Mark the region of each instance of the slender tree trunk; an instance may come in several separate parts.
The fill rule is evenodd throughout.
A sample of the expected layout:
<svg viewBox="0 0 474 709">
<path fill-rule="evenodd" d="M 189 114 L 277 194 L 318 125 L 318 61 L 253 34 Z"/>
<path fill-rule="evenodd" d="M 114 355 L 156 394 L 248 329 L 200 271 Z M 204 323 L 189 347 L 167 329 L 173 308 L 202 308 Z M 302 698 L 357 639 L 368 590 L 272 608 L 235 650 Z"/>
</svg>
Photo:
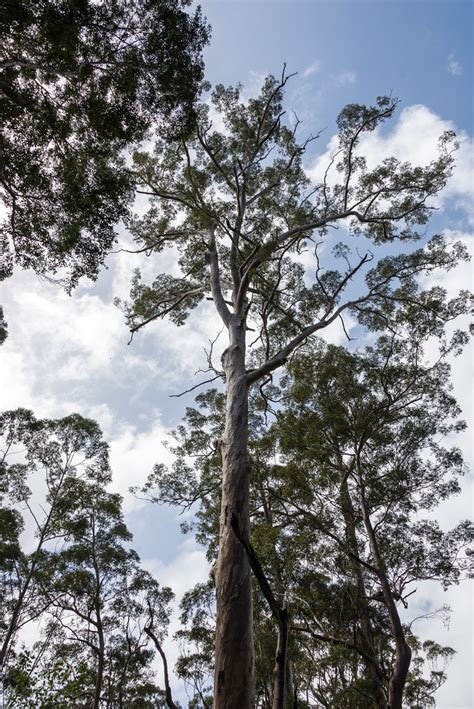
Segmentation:
<svg viewBox="0 0 474 709">
<path fill-rule="evenodd" d="M 99 565 L 96 554 L 96 520 L 94 512 L 92 512 L 91 525 L 92 532 L 91 547 L 91 552 L 95 578 L 95 588 L 94 607 L 96 618 L 95 624 L 97 629 L 98 641 L 97 655 L 98 659 L 97 671 L 93 704 L 93 709 L 100 709 L 100 703 L 102 691 L 105 659 L 105 642 L 104 631 L 101 613 L 101 575 Z"/>
<path fill-rule="evenodd" d="M 28 575 L 19 595 L 11 618 L 0 649 L 0 670 L 2 669 L 5 663 L 13 636 L 16 632 L 21 611 L 23 607 L 23 602 L 31 580 L 34 570 L 34 565 L 28 574 Z"/>
<path fill-rule="evenodd" d="M 387 709 L 402 709 L 403 703 L 403 694 L 411 660 L 411 649 L 406 640 L 403 628 L 386 572 L 385 567 L 378 545 L 374 529 L 371 522 L 366 503 L 364 483 L 360 471 L 358 471 L 358 477 L 359 497 L 364 524 L 366 529 L 372 554 L 375 562 L 382 590 L 384 602 L 389 615 L 393 639 L 395 643 L 395 660 L 389 682 Z"/>
<path fill-rule="evenodd" d="M 287 670 L 287 663 L 289 628 L 289 615 L 287 609 L 281 609 L 278 624 L 278 635 L 275 662 L 272 709 L 285 709 Z"/>
<path fill-rule="evenodd" d="M 162 659 L 164 676 L 165 690 L 165 700 L 169 709 L 176 709 L 176 706 L 173 700 L 171 688 L 169 681 L 169 676 L 167 659 L 160 642 L 157 636 L 149 625 L 144 628 L 145 633 L 151 638 Z"/>
<path fill-rule="evenodd" d="M 368 602 L 363 575 L 360 564 L 354 558 L 350 556 L 358 613 L 360 621 L 360 638 L 362 649 L 373 662 L 367 662 L 367 670 L 371 679 L 375 709 L 385 709 L 387 705 L 386 696 L 384 689 L 384 677 L 376 656 L 373 639 L 373 632 L 369 614 Z M 355 528 L 355 515 L 346 475 L 344 475 L 340 488 L 340 504 L 344 519 L 347 543 L 351 552 L 357 557 L 359 553 Z"/>
<path fill-rule="evenodd" d="M 105 647 L 104 636 L 100 612 L 97 612 L 97 619 L 98 643 L 97 653 L 98 659 L 97 671 L 94 694 L 93 709 L 100 709 L 100 703 L 102 691 L 105 654 Z"/>
<path fill-rule="evenodd" d="M 295 709 L 297 706 L 297 688 L 293 678 L 293 672 L 292 663 L 290 659 L 287 660 L 286 675 L 286 701 L 285 705 L 286 709 Z"/>
<path fill-rule="evenodd" d="M 234 517 L 243 535 L 249 537 L 249 467 L 247 446 L 248 438 L 248 387 L 245 369 L 245 330 L 237 315 L 232 315 L 229 325 L 230 345 L 221 357 L 226 378 L 227 395 L 225 429 L 221 447 L 223 471 L 219 545 L 216 573 L 217 603 L 217 621 L 215 655 L 214 709 L 254 709 L 253 615 L 252 610 L 251 573 L 245 550 L 232 528 L 231 522 Z"/>
</svg>

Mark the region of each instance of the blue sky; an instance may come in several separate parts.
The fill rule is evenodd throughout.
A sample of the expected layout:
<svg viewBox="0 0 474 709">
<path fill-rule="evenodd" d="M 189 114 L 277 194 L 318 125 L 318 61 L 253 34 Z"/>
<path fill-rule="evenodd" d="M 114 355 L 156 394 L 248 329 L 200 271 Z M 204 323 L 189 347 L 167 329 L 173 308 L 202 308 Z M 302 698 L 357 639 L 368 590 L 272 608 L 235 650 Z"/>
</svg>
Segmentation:
<svg viewBox="0 0 474 709">
<path fill-rule="evenodd" d="M 303 120 L 302 134 L 324 130 L 306 165 L 315 176 L 320 162 L 327 157 L 338 111 L 348 102 L 369 103 L 381 94 L 392 93 L 402 100 L 396 117 L 379 133 L 372 135 L 365 147 L 374 160 L 386 150 L 406 160 L 425 163 L 432 157 L 436 137 L 447 128 L 455 128 L 461 139 L 458 167 L 441 201 L 431 229 L 444 229 L 468 245 L 474 220 L 472 187 L 473 79 L 473 2 L 354 0 L 350 2 L 310 0 L 207 0 L 201 5 L 213 28 L 211 43 L 205 53 L 207 79 L 213 83 L 234 84 L 241 80 L 250 92 L 268 72 L 279 74 L 285 61 L 289 72 L 299 72 L 288 86 L 286 105 Z M 181 537 L 175 511 L 137 503 L 127 493 L 128 487 L 143 481 L 155 462 L 169 463 L 173 458 L 162 444 L 194 399 L 192 395 L 177 400 L 168 397 L 194 384 L 194 371 L 205 364 L 202 349 L 215 334 L 217 325 L 210 309 L 191 316 L 184 329 L 160 322 L 137 335 L 131 346 L 121 312 L 112 304 L 113 296 L 127 297 L 132 269 L 139 264 L 149 277 L 173 264 L 171 255 L 165 264 L 131 260 L 125 253 L 111 256 L 96 285 L 85 281 L 71 297 L 26 271 L 4 283 L 2 297 L 11 332 L 1 352 L 4 361 L 0 371 L 0 408 L 31 407 L 38 416 L 60 416 L 76 411 L 99 420 L 110 443 L 115 486 L 125 497 L 128 524 L 135 536 L 134 546 L 161 583 L 172 585 L 179 595 L 209 572 L 203 553 L 192 540 Z M 470 682 L 472 651 L 466 619 L 472 611 L 468 586 L 445 593 L 432 586 L 421 591 L 412 611 L 451 603 L 454 613 L 449 632 L 433 622 L 417 629 L 423 635 L 452 645 L 459 651 L 449 670 L 449 681 L 439 694 L 439 709 L 469 709 L 472 705 Z M 472 511 L 472 489 L 467 482 L 463 496 L 439 510 L 443 525 L 452 525 Z M 472 403 L 466 383 L 471 371 L 468 354 L 456 362 L 454 373 L 455 390 L 469 419 Z M 469 265 L 440 281 L 452 294 L 473 282 Z M 342 345 L 343 332 L 334 330 L 326 336 Z M 469 434 L 457 442 L 469 449 Z M 176 656 L 172 644 L 168 645 L 171 660 Z"/>
<path fill-rule="evenodd" d="M 289 2 L 273 0 L 206 0 L 201 5 L 213 28 L 212 41 L 205 54 L 208 79 L 213 83 L 233 83 L 246 80 L 250 72 L 279 73 L 283 62 L 287 63 L 289 71 L 298 71 L 301 77 L 309 67 L 320 66 L 311 76 L 312 93 L 309 97 L 309 108 L 313 112 L 316 128 L 333 125 L 334 119 L 342 105 L 351 102 L 365 103 L 373 100 L 375 96 L 391 92 L 402 100 L 405 106 L 421 102 L 443 117 L 452 119 L 462 129 L 472 126 L 473 45 L 472 30 L 474 4 L 469 1 L 447 0 L 443 2 L 435 0 L 350 0 L 293 0 Z M 339 82 L 334 78 L 353 73 L 354 82 Z"/>
</svg>

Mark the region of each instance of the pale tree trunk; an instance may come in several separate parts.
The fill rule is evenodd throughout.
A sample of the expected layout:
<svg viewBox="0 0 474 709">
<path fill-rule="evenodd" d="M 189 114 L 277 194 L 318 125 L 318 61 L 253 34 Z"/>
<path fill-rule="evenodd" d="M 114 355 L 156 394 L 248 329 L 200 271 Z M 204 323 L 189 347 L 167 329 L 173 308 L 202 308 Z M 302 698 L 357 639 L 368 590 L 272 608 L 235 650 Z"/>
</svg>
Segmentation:
<svg viewBox="0 0 474 709">
<path fill-rule="evenodd" d="M 233 518 L 245 539 L 249 537 L 249 465 L 247 448 L 248 434 L 248 387 L 245 366 L 245 327 L 236 315 L 232 315 L 228 327 L 231 343 L 222 356 L 227 388 L 225 430 L 221 445 L 222 467 L 222 493 L 220 523 L 219 549 L 216 570 L 217 610 L 215 659 L 214 709 L 254 709 L 254 699 L 253 615 L 252 611 L 251 572 L 245 550 L 232 528 Z"/>
<path fill-rule="evenodd" d="M 293 677 L 293 672 L 292 663 L 290 659 L 287 660 L 286 683 L 286 696 L 285 709 L 294 709 L 298 706 L 297 697 L 297 688 L 294 682 Z"/>
<path fill-rule="evenodd" d="M 101 703 L 101 699 L 105 660 L 105 639 L 101 608 L 101 595 L 102 579 L 96 553 L 96 520 L 93 512 L 91 521 L 92 533 L 91 548 L 93 565 L 95 577 L 95 594 L 93 603 L 96 617 L 95 623 L 97 631 L 98 645 L 96 649 L 97 655 L 97 669 L 93 705 L 93 709 L 99 709 Z"/>
<path fill-rule="evenodd" d="M 100 708 L 103 680 L 105 657 L 105 644 L 103 628 L 100 614 L 100 610 L 97 609 L 97 626 L 99 645 L 97 649 L 97 670 L 94 693 L 93 708 L 98 709 Z"/>
<path fill-rule="evenodd" d="M 386 572 L 385 566 L 381 555 L 375 533 L 366 504 L 365 488 L 361 472 L 358 469 L 358 481 L 359 499 L 364 523 L 368 537 L 371 551 L 375 562 L 385 604 L 390 620 L 392 635 L 395 645 L 395 660 L 389 682 L 387 709 L 403 709 L 403 694 L 411 660 L 411 649 L 407 642 L 401 621 Z"/>
<path fill-rule="evenodd" d="M 285 709 L 286 705 L 286 701 L 288 653 L 289 623 L 289 612 L 284 608 L 280 610 L 278 622 L 278 635 L 275 662 L 272 709 Z"/>
<path fill-rule="evenodd" d="M 354 557 L 358 556 L 358 548 L 355 527 L 355 515 L 346 475 L 344 475 L 339 488 L 340 493 L 339 498 L 344 520 L 347 543 L 352 554 L 350 561 L 351 565 L 360 623 L 360 639 L 362 648 L 371 662 L 367 662 L 367 669 L 371 679 L 374 699 L 373 705 L 375 709 L 385 709 L 387 705 L 384 687 L 384 680 L 383 673 L 377 660 L 374 644 L 372 626 L 370 621 L 369 606 L 364 580 L 360 564 Z"/>
</svg>

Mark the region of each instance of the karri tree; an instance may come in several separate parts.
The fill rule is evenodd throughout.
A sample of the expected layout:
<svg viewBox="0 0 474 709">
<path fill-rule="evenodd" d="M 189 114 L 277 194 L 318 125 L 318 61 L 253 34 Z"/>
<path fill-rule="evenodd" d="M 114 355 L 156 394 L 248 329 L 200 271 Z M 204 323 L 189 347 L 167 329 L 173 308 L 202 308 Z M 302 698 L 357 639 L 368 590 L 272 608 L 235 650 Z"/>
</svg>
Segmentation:
<svg viewBox="0 0 474 709">
<path fill-rule="evenodd" d="M 69 416 L 59 420 L 36 420 L 31 412 L 21 409 L 0 414 L 0 440 L 2 460 L 1 475 L 3 509 L 2 514 L 2 546 L 3 566 L 1 579 L 2 613 L 2 626 L 0 634 L 0 670 L 4 670 L 19 630 L 27 623 L 41 615 L 48 603 L 41 590 L 49 575 L 53 545 L 65 535 L 62 520 L 66 509 L 77 506 L 74 488 L 80 479 L 98 478 L 107 481 L 108 469 L 107 448 L 97 424 L 78 415 Z M 21 550 L 19 536 L 27 524 L 34 534 L 31 550 Z M 36 492 L 32 495 L 32 486 Z"/>
<path fill-rule="evenodd" d="M 432 366 L 423 366 L 421 345 L 383 337 L 377 346 L 356 354 L 332 347 L 296 357 L 286 389 L 286 405 L 277 415 L 277 421 L 269 437 L 273 460 L 277 450 L 282 462 L 271 464 L 266 488 L 275 526 L 281 528 L 282 542 L 305 538 L 310 555 L 297 562 L 297 570 L 287 582 L 295 595 L 300 621 L 291 627 L 297 634 L 306 633 L 317 641 L 345 647 L 358 654 L 367 668 L 368 692 L 375 706 L 402 709 L 411 663 L 413 636 L 400 611 L 423 580 L 439 581 L 445 588 L 466 576 L 469 564 L 463 550 L 474 538 L 473 526 L 465 520 L 446 533 L 433 519 L 423 519 L 423 515 L 460 490 L 459 477 L 466 471 L 459 450 L 442 445 L 443 437 L 463 429 L 464 423 L 458 419 L 459 409 L 449 390 L 449 366 L 441 360 Z M 319 568 L 335 590 L 333 615 L 318 604 L 318 584 L 309 582 L 314 571 L 305 559 L 317 557 L 321 543 L 324 549 Z M 455 347 L 466 338 L 460 333 L 452 343 Z"/>
<path fill-rule="evenodd" d="M 277 709 L 293 705 L 316 706 L 399 708 L 413 697 L 430 707 L 431 696 L 446 678 L 442 665 L 455 652 L 431 642 L 420 644 L 413 632 L 414 613 L 406 610 L 423 581 L 437 582 L 446 587 L 461 580 L 468 573 L 469 559 L 463 550 L 473 540 L 474 528 L 465 520 L 449 531 L 423 516 L 459 490 L 459 478 L 465 470 L 460 452 L 441 440 L 465 427 L 450 391 L 449 368 L 443 358 L 431 366 L 423 365 L 421 344 L 384 336 L 374 347 L 355 353 L 320 342 L 297 353 L 279 391 L 274 423 L 267 428 L 253 405 L 249 429 L 251 542 L 249 550 L 257 581 L 254 626 L 256 641 L 256 706 Z M 157 465 L 143 491 L 155 501 L 187 509 L 199 503 L 192 527 L 214 561 L 217 553 L 220 462 L 213 441 L 222 434 L 224 396 L 214 391 L 198 396 L 199 409 L 188 409 L 185 424 L 176 431 L 178 443 L 173 470 Z M 212 670 L 214 622 L 212 582 L 194 588 L 183 600 L 185 650 L 177 669 L 204 696 Z M 450 345 L 455 349 L 467 339 L 459 332 Z M 425 669 L 433 663 L 433 670 L 428 678 Z"/>
<path fill-rule="evenodd" d="M 144 284 L 137 272 L 126 314 L 133 334 L 157 318 L 169 317 L 178 325 L 183 324 L 189 311 L 206 298 L 211 298 L 229 339 L 216 375 L 224 377 L 226 389 L 225 430 L 218 444 L 222 458 L 222 492 L 218 559 L 215 572 L 217 599 L 214 702 L 217 709 L 254 706 L 254 669 L 251 573 L 244 542 L 249 536 L 248 398 L 251 386 L 263 386 L 303 343 L 348 312 L 368 328 L 386 328 L 396 321 L 401 308 L 433 332 L 441 332 L 444 322 L 465 309 L 465 297 L 448 304 L 439 288 L 420 292 L 417 278 L 436 269 L 453 267 L 464 254 L 459 246 L 448 244 L 439 234 L 416 250 L 403 244 L 420 238 L 430 214 L 430 200 L 444 187 L 453 163 L 454 136 L 449 132 L 440 137 L 439 156 L 425 167 L 414 167 L 390 157 L 371 170 L 359 151 L 359 139 L 393 116 L 398 102 L 388 97 L 379 98 L 375 106 L 348 105 L 339 115 L 339 150 L 332 160 L 338 176 L 335 185 L 326 177 L 321 184 L 310 185 L 301 161 L 311 139 L 298 143 L 297 126 L 290 127 L 283 121 L 282 98 L 288 77 L 267 79 L 258 97 L 242 103 L 239 89 L 217 87 L 211 99 L 224 124 L 223 132 L 214 131 L 206 106 L 199 110 L 194 130 L 172 144 L 158 140 L 154 152 L 136 152 L 133 162 L 141 193 L 151 197 L 152 207 L 144 217 L 134 219 L 130 227 L 139 250 L 158 255 L 169 245 L 176 249 L 181 275 L 158 274 L 152 284 Z M 330 226 L 344 227 L 345 243 L 337 245 L 325 271 L 319 264 L 310 285 L 295 257 L 311 240 L 328 241 Z M 363 254 L 356 249 L 361 243 L 371 244 Z M 252 330 L 253 349 L 247 343 L 248 330 Z M 394 256 L 393 242 L 401 243 Z"/>
</svg>

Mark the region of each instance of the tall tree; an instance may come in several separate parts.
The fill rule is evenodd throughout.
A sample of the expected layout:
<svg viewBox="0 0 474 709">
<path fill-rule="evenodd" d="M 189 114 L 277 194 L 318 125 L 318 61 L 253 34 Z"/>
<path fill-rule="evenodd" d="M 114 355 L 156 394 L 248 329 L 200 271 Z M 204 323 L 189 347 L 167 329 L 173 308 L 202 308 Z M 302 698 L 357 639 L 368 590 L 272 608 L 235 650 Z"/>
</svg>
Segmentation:
<svg viewBox="0 0 474 709">
<path fill-rule="evenodd" d="M 216 569 L 217 615 L 214 698 L 216 709 L 254 706 L 254 673 L 250 568 L 242 540 L 249 537 L 248 397 L 251 386 L 264 384 L 308 338 L 349 312 L 370 328 L 387 327 L 398 318 L 402 307 L 418 327 L 440 333 L 444 321 L 465 309 L 465 297 L 448 304 L 439 288 L 420 293 L 417 277 L 438 268 L 451 268 L 464 255 L 459 245 L 448 245 L 441 235 L 433 237 L 423 248 L 388 255 L 384 244 L 420 239 L 417 227 L 426 225 L 430 211 L 429 199 L 443 189 L 452 167 L 453 134 L 441 135 L 439 157 L 425 167 L 414 167 L 390 157 L 370 171 L 358 149 L 361 137 L 394 115 L 397 102 L 389 97 L 379 98 L 375 106 L 348 105 L 339 115 L 339 149 L 334 158 L 339 178 L 333 187 L 326 177 L 321 185 L 310 186 L 301 161 L 310 140 L 298 144 L 295 129 L 283 123 L 282 98 L 288 78 L 284 74 L 280 81 L 268 77 L 259 96 L 242 104 L 239 89 L 217 87 L 212 97 L 215 109 L 221 116 L 226 130 L 215 132 L 205 107 L 201 108 L 193 134 L 172 145 L 158 141 L 153 153 L 136 153 L 135 169 L 142 186 L 140 192 L 153 198 L 150 212 L 130 225 L 140 250 L 157 255 L 170 245 L 177 247 L 181 275 L 159 274 L 151 285 L 142 284 L 139 272 L 135 278 L 127 313 L 132 334 L 157 319 L 168 316 L 180 326 L 191 309 L 210 296 L 229 338 L 222 359 L 222 370 L 214 370 L 226 380 L 225 432 L 218 444 L 222 458 L 222 488 L 219 553 Z M 305 284 L 303 269 L 293 257 L 314 238 L 327 241 L 329 226 L 347 226 L 347 242 L 336 247 L 334 254 L 344 265 L 330 258 L 326 272 L 318 266 L 312 285 Z M 370 250 L 359 256 L 354 242 L 362 235 L 377 248 L 379 259 Z M 249 353 L 246 341 L 248 329 L 256 330 L 255 347 Z"/>
<path fill-rule="evenodd" d="M 0 11 L 0 155 L 2 167 L 0 178 L 0 199 L 8 212 L 0 235 L 2 250 L 0 278 L 10 275 L 14 263 L 48 274 L 66 266 L 68 286 L 74 285 L 82 274 L 94 278 L 115 238 L 113 226 L 125 215 L 132 194 L 133 176 L 127 169 L 123 156 L 124 150 L 142 139 L 151 125 L 165 116 L 168 124 L 179 125 L 182 131 L 189 122 L 203 73 L 201 51 L 208 38 L 208 29 L 199 10 L 187 12 L 188 0 L 25 0 L 5 0 Z"/>
<path fill-rule="evenodd" d="M 422 366 L 422 349 L 417 341 L 410 349 L 408 340 L 398 342 L 393 338 L 385 338 L 365 353 L 354 354 L 332 347 L 315 357 L 304 356 L 294 363 L 287 410 L 277 415 L 278 448 L 289 466 L 282 476 L 283 487 L 276 486 L 269 492 L 275 516 L 279 507 L 289 522 L 299 520 L 318 537 L 324 535 L 333 545 L 335 555 L 345 554 L 347 600 L 356 606 L 354 633 L 338 633 L 361 654 L 373 676 L 373 696 L 378 697 L 377 706 L 401 709 L 412 655 L 407 629 L 398 608 L 416 589 L 416 583 L 426 579 L 437 580 L 445 587 L 466 575 L 468 560 L 461 551 L 474 539 L 472 526 L 465 520 L 447 533 L 432 519 L 422 519 L 422 514 L 459 491 L 458 477 L 465 471 L 459 450 L 441 446 L 440 438 L 463 428 L 464 424 L 458 420 L 459 409 L 449 391 L 449 368 L 443 360 L 430 367 Z M 389 642 L 388 652 L 393 658 L 380 658 L 378 648 L 382 627 Z M 451 345 L 456 348 L 465 338 L 460 332 Z M 335 632 L 327 632 L 329 643 Z"/>
<path fill-rule="evenodd" d="M 0 430 L 3 460 L 1 474 L 4 499 L 11 505 L 2 512 L 6 523 L 4 527 L 9 557 L 5 554 L 6 574 L 2 581 L 3 608 L 3 625 L 0 640 L 0 670 L 4 666 L 16 635 L 20 628 L 43 612 L 45 599 L 40 591 L 41 578 L 49 573 L 52 542 L 63 537 L 62 518 L 67 508 L 76 506 L 77 499 L 72 491 L 78 479 L 95 477 L 104 483 L 109 479 L 108 452 L 97 424 L 78 415 L 74 415 L 58 420 L 36 420 L 30 411 L 20 410 L 3 413 L 0 418 Z M 13 536 L 23 529 L 26 522 L 34 536 L 33 549 L 26 552 L 17 548 L 18 540 L 13 543 Z M 23 456 L 23 462 L 11 462 L 9 457 L 15 454 Z M 37 491 L 34 500 L 31 493 L 32 484 Z"/>
<path fill-rule="evenodd" d="M 449 391 L 449 369 L 443 361 L 423 367 L 421 347 L 384 337 L 376 346 L 358 354 L 320 344 L 295 358 L 281 393 L 274 424 L 267 431 L 254 410 L 250 430 L 252 554 L 259 562 L 255 625 L 257 652 L 257 707 L 293 706 L 294 697 L 313 706 L 400 708 L 401 702 L 417 696 L 430 707 L 431 697 L 446 675 L 436 668 L 429 679 L 425 676 L 426 663 L 452 656 L 453 650 L 427 643 L 423 648 L 413 633 L 406 610 L 403 621 L 399 608 L 408 604 L 419 583 L 425 580 L 437 581 L 445 587 L 465 577 L 469 560 L 462 550 L 473 538 L 473 526 L 465 521 L 445 532 L 431 519 L 424 520 L 422 515 L 460 490 L 458 479 L 465 470 L 458 450 L 441 445 L 440 438 L 463 428 L 458 408 Z M 178 430 L 178 458 L 171 472 L 158 465 L 144 490 L 158 501 L 187 509 L 198 500 L 200 504 L 194 526 L 211 559 L 215 559 L 218 535 L 216 500 L 220 488 L 219 461 L 212 441 L 221 434 L 224 395 L 213 392 L 199 397 L 200 408 L 188 410 L 186 426 Z M 196 587 L 183 601 L 183 635 L 190 648 L 180 661 L 179 671 L 202 690 L 213 663 L 212 641 L 215 625 L 209 594 L 213 591 L 208 585 Z M 281 636 L 279 609 L 287 611 L 288 663 L 275 661 L 275 619 Z M 283 675 L 287 683 L 286 698 L 277 692 Z M 455 349 L 466 339 L 460 332 L 451 344 Z M 361 503 L 360 477 L 364 487 L 364 499 Z M 269 599 L 274 620 L 268 617 Z"/>
<path fill-rule="evenodd" d="M 1 449 L 1 489 L 3 506 L 0 515 L 0 596 L 1 600 L 0 651 L 3 694 L 7 707 L 68 706 L 151 706 L 173 706 L 167 671 L 164 692 L 156 684 L 151 664 L 157 649 L 166 670 L 167 664 L 161 645 L 165 636 L 173 594 L 169 588 L 162 588 L 152 576 L 140 568 L 138 556 L 129 546 L 131 535 L 124 523 L 120 496 L 107 491 L 111 480 L 107 446 L 96 423 L 75 414 L 59 420 L 37 420 L 29 411 L 17 410 L 0 415 Z M 34 646 L 21 649 L 21 629 L 32 620 L 42 621 L 42 638 Z M 35 541 L 21 545 L 19 535 L 24 529 Z"/>
<path fill-rule="evenodd" d="M 138 555 L 126 544 L 132 539 L 122 517 L 120 496 L 105 491 L 100 485 L 76 480 L 75 493 L 81 504 L 75 509 L 67 508 L 62 520 L 66 546 L 55 558 L 54 576 L 49 585 L 51 627 L 61 629 L 66 641 L 84 647 L 91 670 L 92 685 L 81 687 L 82 692 L 90 691 L 90 707 L 111 706 L 134 706 L 146 694 L 155 695 L 160 692 L 152 680 L 149 664 L 155 653 L 149 647 L 150 628 L 154 628 L 155 646 L 162 640 L 169 618 L 169 602 L 174 598 L 169 588 L 162 589 L 150 575 L 140 569 Z"/>
</svg>

